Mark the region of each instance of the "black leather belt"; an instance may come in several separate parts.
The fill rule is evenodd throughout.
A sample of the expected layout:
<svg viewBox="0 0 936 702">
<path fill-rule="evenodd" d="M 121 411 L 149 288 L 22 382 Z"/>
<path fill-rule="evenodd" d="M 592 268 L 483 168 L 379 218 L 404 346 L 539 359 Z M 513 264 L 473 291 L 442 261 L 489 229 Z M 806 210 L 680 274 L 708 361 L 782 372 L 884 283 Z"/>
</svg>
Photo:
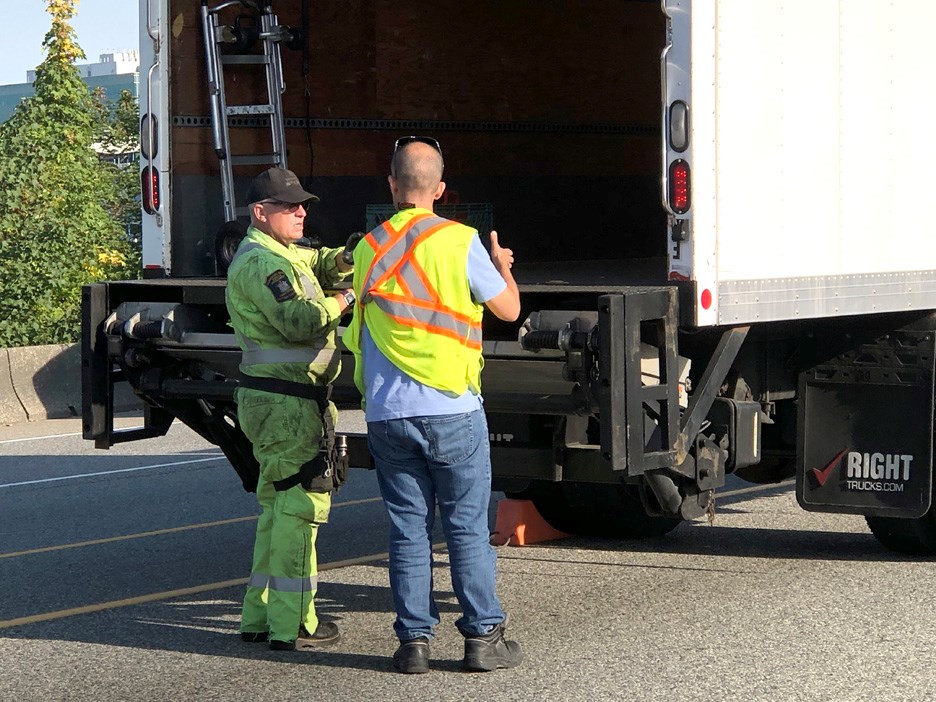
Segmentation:
<svg viewBox="0 0 936 702">
<path fill-rule="evenodd" d="M 273 481 L 272 485 L 277 492 L 285 491 L 299 484 L 304 480 L 303 471 L 301 471 L 287 478 L 277 481 Z"/>
<path fill-rule="evenodd" d="M 330 397 L 332 386 L 328 385 L 324 386 L 301 383 L 275 378 L 258 377 L 247 375 L 241 375 L 239 379 L 240 386 L 251 389 L 315 400 L 320 406 L 326 403 Z"/>
</svg>

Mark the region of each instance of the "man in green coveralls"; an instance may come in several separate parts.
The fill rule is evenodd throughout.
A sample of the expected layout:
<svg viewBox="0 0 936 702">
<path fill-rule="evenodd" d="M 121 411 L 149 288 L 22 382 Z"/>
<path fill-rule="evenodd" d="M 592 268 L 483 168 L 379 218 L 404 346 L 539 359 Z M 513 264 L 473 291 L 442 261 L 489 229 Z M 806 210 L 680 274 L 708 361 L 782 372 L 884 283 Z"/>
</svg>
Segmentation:
<svg viewBox="0 0 936 702">
<path fill-rule="evenodd" d="M 302 236 L 307 204 L 319 198 L 305 190 L 293 172 L 273 167 L 253 179 L 247 195 L 251 224 L 228 270 L 226 303 L 242 354 L 240 387 L 235 392 L 241 429 L 251 442 L 261 470 L 256 494 L 262 510 L 257 527 L 251 575 L 244 600 L 240 630 L 244 641 L 268 641 L 272 650 L 307 650 L 336 641 L 340 636 L 336 624 L 318 620 L 313 602 L 317 588 L 316 536 L 319 525 L 328 521 L 332 491 L 343 477 L 328 452 L 337 410 L 328 400 L 328 387 L 340 371 L 340 356 L 336 348 L 336 329 L 343 314 L 354 304 L 353 291 L 325 297 L 320 282 L 331 286 L 351 274 L 352 266 L 344 248 L 311 249 L 295 246 Z"/>
</svg>

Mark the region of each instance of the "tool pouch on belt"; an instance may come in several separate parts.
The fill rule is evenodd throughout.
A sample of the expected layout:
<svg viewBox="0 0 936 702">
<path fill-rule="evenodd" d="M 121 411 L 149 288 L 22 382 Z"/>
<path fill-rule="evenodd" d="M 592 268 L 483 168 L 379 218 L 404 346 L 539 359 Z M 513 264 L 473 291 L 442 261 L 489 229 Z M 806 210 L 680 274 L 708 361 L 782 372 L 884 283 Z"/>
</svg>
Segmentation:
<svg viewBox="0 0 936 702">
<path fill-rule="evenodd" d="M 301 466 L 299 473 L 299 483 L 304 490 L 311 492 L 329 492 L 337 488 L 334 477 L 336 472 L 326 459 L 323 453 L 319 452 L 316 457 Z"/>
<path fill-rule="evenodd" d="M 315 400 L 319 408 L 322 420 L 322 436 L 320 440 L 320 450 L 315 457 L 301 466 L 297 474 L 273 483 L 274 487 L 277 491 L 286 490 L 298 484 L 309 492 L 329 492 L 337 489 L 346 482 L 349 468 L 349 461 L 346 447 L 343 442 L 336 442 L 335 426 L 329 407 L 330 386 L 325 387 L 308 385 L 277 379 L 243 376 L 240 382 L 242 386 L 264 391 L 289 395 Z"/>
<path fill-rule="evenodd" d="M 325 423 L 332 426 L 330 430 L 326 427 L 319 451 L 314 458 L 302 465 L 296 475 L 273 483 L 274 487 L 277 491 L 285 490 L 297 484 L 301 485 L 304 490 L 311 492 L 330 492 L 337 489 L 346 482 L 349 465 L 347 451 L 336 445 L 334 427 L 326 408 L 325 416 L 329 417 Z M 331 439 L 327 439 L 330 433 Z"/>
<path fill-rule="evenodd" d="M 339 449 L 336 442 L 336 435 L 334 422 L 328 404 L 328 396 L 315 398 L 318 403 L 322 420 L 322 437 L 320 441 L 320 450 L 316 457 L 301 467 L 300 474 L 304 469 L 308 472 L 301 481 L 303 488 L 309 491 L 326 492 L 338 489 L 347 480 L 348 464 L 348 459 L 346 450 L 339 456 Z"/>
</svg>

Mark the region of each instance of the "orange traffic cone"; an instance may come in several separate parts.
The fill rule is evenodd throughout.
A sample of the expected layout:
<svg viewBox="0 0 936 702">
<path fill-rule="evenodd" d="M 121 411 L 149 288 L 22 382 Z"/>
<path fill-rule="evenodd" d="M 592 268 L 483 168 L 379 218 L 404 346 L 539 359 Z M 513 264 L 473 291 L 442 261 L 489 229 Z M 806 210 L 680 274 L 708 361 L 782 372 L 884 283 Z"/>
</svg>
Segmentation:
<svg viewBox="0 0 936 702">
<path fill-rule="evenodd" d="M 500 546 L 509 544 L 517 546 L 530 544 L 569 536 L 569 534 L 557 530 L 550 526 L 540 514 L 532 501 L 506 498 L 498 502 L 496 517 L 495 528 L 491 536 L 491 545 Z"/>
</svg>

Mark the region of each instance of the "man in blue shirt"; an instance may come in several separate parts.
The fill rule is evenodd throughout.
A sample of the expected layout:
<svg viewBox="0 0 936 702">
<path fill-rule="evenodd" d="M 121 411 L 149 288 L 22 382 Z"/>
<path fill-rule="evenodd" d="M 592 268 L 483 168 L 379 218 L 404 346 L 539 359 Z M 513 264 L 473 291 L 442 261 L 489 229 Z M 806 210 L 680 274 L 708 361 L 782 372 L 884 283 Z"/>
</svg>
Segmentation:
<svg viewBox="0 0 936 702">
<path fill-rule="evenodd" d="M 393 658 L 397 669 L 407 674 L 429 671 L 429 643 L 440 618 L 433 596 L 431 537 L 437 503 L 449 551 L 453 588 L 463 613 L 455 624 L 465 638 L 464 669 L 478 671 L 517 666 L 523 659 L 519 644 L 504 638 L 506 618 L 496 594 L 495 554 L 489 543 L 488 510 L 492 491 L 489 436 L 480 393 L 481 317 L 484 307 L 504 321 L 515 321 L 520 313 L 519 293 L 511 271 L 513 252 L 499 246 L 496 232 L 491 232 L 491 254 L 486 252 L 475 230 L 434 215 L 431 207 L 444 191 L 442 154 L 438 142 L 428 137 L 404 137 L 395 145 L 389 182 L 397 214 L 366 237 L 354 250 L 355 290 L 361 300 L 344 341 L 356 356 L 356 378 L 363 393 L 369 445 L 390 523 L 390 580 L 397 617 L 393 627 L 401 643 Z"/>
</svg>

